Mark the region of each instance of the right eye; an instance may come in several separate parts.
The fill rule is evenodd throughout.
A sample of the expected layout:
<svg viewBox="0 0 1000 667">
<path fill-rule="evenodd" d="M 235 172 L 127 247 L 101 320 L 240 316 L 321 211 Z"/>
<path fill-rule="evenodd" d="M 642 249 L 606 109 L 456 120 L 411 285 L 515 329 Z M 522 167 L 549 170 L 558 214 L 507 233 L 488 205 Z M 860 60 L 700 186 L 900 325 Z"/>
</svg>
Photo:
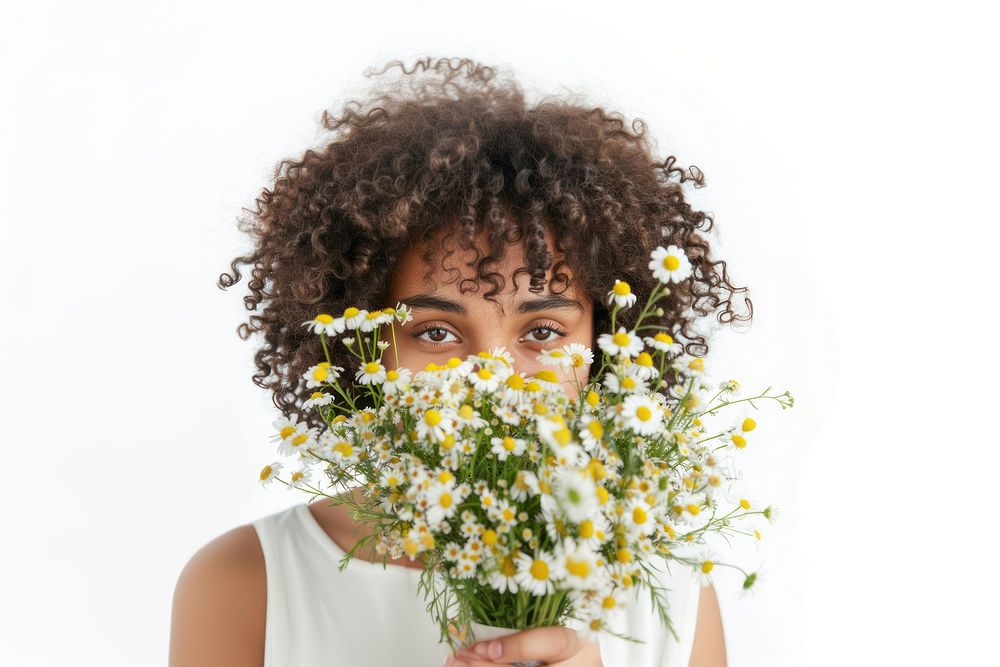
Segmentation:
<svg viewBox="0 0 1000 667">
<path fill-rule="evenodd" d="M 448 335 L 454 335 L 448 330 L 439 326 L 431 326 L 416 332 L 412 335 L 419 340 L 420 340 L 434 344 L 446 344 L 458 340 L 444 340 L 444 337 Z M 430 338 L 423 338 L 424 334 L 431 334 Z"/>
</svg>

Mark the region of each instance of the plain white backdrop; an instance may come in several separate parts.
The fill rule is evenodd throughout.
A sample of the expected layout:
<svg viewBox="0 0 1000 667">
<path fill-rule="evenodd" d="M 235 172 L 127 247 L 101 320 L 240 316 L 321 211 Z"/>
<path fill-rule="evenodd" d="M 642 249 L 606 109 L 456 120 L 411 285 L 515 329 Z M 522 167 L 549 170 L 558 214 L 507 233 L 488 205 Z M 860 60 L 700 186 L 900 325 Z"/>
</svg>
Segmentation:
<svg viewBox="0 0 1000 667">
<path fill-rule="evenodd" d="M 736 561 L 764 571 L 755 595 L 740 597 L 740 580 L 720 572 L 717 581 L 731 666 L 988 664 L 997 587 L 993 517 L 997 467 L 994 318 L 998 167 L 995 22 L 970 3 L 802 2 L 631 3 L 503 2 L 262 3 L 199 1 L 5 4 L 0 26 L 0 281 L 3 288 L 0 405 L 0 665 L 162 665 L 166 663 L 172 591 L 182 566 L 201 545 L 224 531 L 308 498 L 306 494 L 255 482 L 260 467 L 273 459 L 270 396 L 252 384 L 254 342 L 237 338 L 246 278 L 227 292 L 215 287 L 219 274 L 249 246 L 234 224 L 242 206 L 250 206 L 276 163 L 320 142 L 319 116 L 368 88 L 363 71 L 397 58 L 470 56 L 512 74 L 533 98 L 565 89 L 648 124 L 659 154 L 702 169 L 709 187 L 688 194 L 716 219 L 715 241 L 736 285 L 749 285 L 755 320 L 747 332 L 722 328 L 713 340 L 712 367 L 754 391 L 770 386 L 796 396 L 791 411 L 763 401 L 758 430 L 742 460 L 745 488 L 781 509 L 759 548 L 740 542 Z"/>
</svg>

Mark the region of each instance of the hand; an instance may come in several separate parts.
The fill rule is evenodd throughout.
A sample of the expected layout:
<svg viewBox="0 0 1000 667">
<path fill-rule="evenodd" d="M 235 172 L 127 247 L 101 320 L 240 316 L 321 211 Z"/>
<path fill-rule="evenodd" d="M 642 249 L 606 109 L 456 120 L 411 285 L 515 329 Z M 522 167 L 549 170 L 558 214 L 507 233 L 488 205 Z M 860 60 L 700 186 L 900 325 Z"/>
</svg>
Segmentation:
<svg viewBox="0 0 1000 667">
<path fill-rule="evenodd" d="M 598 641 L 587 641 L 573 629 L 561 626 L 551 626 L 526 630 L 488 641 L 477 642 L 460 650 L 445 663 L 445 667 L 493 667 L 528 660 L 542 660 L 545 665 L 555 667 L 603 667 Z"/>
</svg>

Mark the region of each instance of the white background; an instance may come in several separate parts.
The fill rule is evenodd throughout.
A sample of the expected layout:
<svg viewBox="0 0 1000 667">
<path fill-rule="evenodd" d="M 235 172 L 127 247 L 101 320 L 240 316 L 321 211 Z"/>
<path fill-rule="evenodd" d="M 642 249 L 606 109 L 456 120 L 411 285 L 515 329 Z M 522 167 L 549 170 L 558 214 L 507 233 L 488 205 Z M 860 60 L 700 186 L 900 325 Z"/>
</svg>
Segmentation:
<svg viewBox="0 0 1000 667">
<path fill-rule="evenodd" d="M 996 473 L 994 302 L 998 167 L 995 22 L 972 3 L 770 2 L 699 3 L 379 2 L 358 10 L 330 2 L 21 3 L 5 5 L 0 23 L 0 206 L 2 261 L 0 525 L 0 665 L 165 665 L 173 587 L 186 559 L 215 535 L 308 498 L 279 484 L 263 489 L 255 482 L 260 466 L 273 459 L 270 395 L 251 384 L 253 343 L 237 338 L 246 278 L 226 293 L 214 283 L 247 244 L 234 225 L 241 206 L 250 206 L 276 162 L 317 142 L 320 114 L 368 87 L 362 72 L 397 58 L 469 56 L 510 71 L 532 95 L 569 89 L 648 124 L 660 154 L 703 169 L 709 187 L 690 195 L 717 219 L 717 244 L 736 285 L 750 285 L 755 317 L 750 331 L 717 334 L 713 366 L 751 390 L 790 389 L 797 401 L 791 411 L 761 403 L 760 425 L 743 460 L 746 488 L 782 510 L 757 551 L 744 542 L 739 561 L 764 570 L 756 595 L 740 598 L 738 578 L 718 576 L 730 666 L 929 664 L 987 664 L 997 587 L 993 533 Z"/>
</svg>

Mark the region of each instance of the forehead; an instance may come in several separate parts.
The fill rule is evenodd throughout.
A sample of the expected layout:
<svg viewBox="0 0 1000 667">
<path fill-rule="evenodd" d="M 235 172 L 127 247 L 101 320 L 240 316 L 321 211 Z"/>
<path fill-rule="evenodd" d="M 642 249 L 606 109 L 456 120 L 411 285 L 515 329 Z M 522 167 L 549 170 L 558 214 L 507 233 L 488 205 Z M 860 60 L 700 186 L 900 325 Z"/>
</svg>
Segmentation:
<svg viewBox="0 0 1000 667">
<path fill-rule="evenodd" d="M 443 231 L 426 244 L 414 244 L 402 253 L 389 279 L 389 301 L 419 292 L 440 294 L 467 300 L 477 294 L 481 295 L 493 289 L 493 282 L 479 278 L 474 263 L 477 258 L 476 250 L 462 248 L 457 236 L 449 237 Z M 484 274 L 500 274 L 502 280 L 498 282 L 503 289 L 492 298 L 509 303 L 537 295 L 529 291 L 530 275 L 523 271 L 514 277 L 514 271 L 526 266 L 526 261 L 523 242 L 504 244 L 498 250 L 503 256 L 484 265 Z M 556 251 L 552 232 L 546 228 L 545 239 L 552 260 L 546 274 L 546 282 L 540 294 L 551 294 L 554 265 L 564 256 Z M 567 297 L 584 300 L 581 288 L 573 278 L 573 271 L 567 264 L 558 268 L 570 281 L 569 288 L 560 283 L 556 291 Z M 484 232 L 474 240 L 480 258 L 491 252 Z M 429 265 L 422 256 L 430 249 Z"/>
</svg>

